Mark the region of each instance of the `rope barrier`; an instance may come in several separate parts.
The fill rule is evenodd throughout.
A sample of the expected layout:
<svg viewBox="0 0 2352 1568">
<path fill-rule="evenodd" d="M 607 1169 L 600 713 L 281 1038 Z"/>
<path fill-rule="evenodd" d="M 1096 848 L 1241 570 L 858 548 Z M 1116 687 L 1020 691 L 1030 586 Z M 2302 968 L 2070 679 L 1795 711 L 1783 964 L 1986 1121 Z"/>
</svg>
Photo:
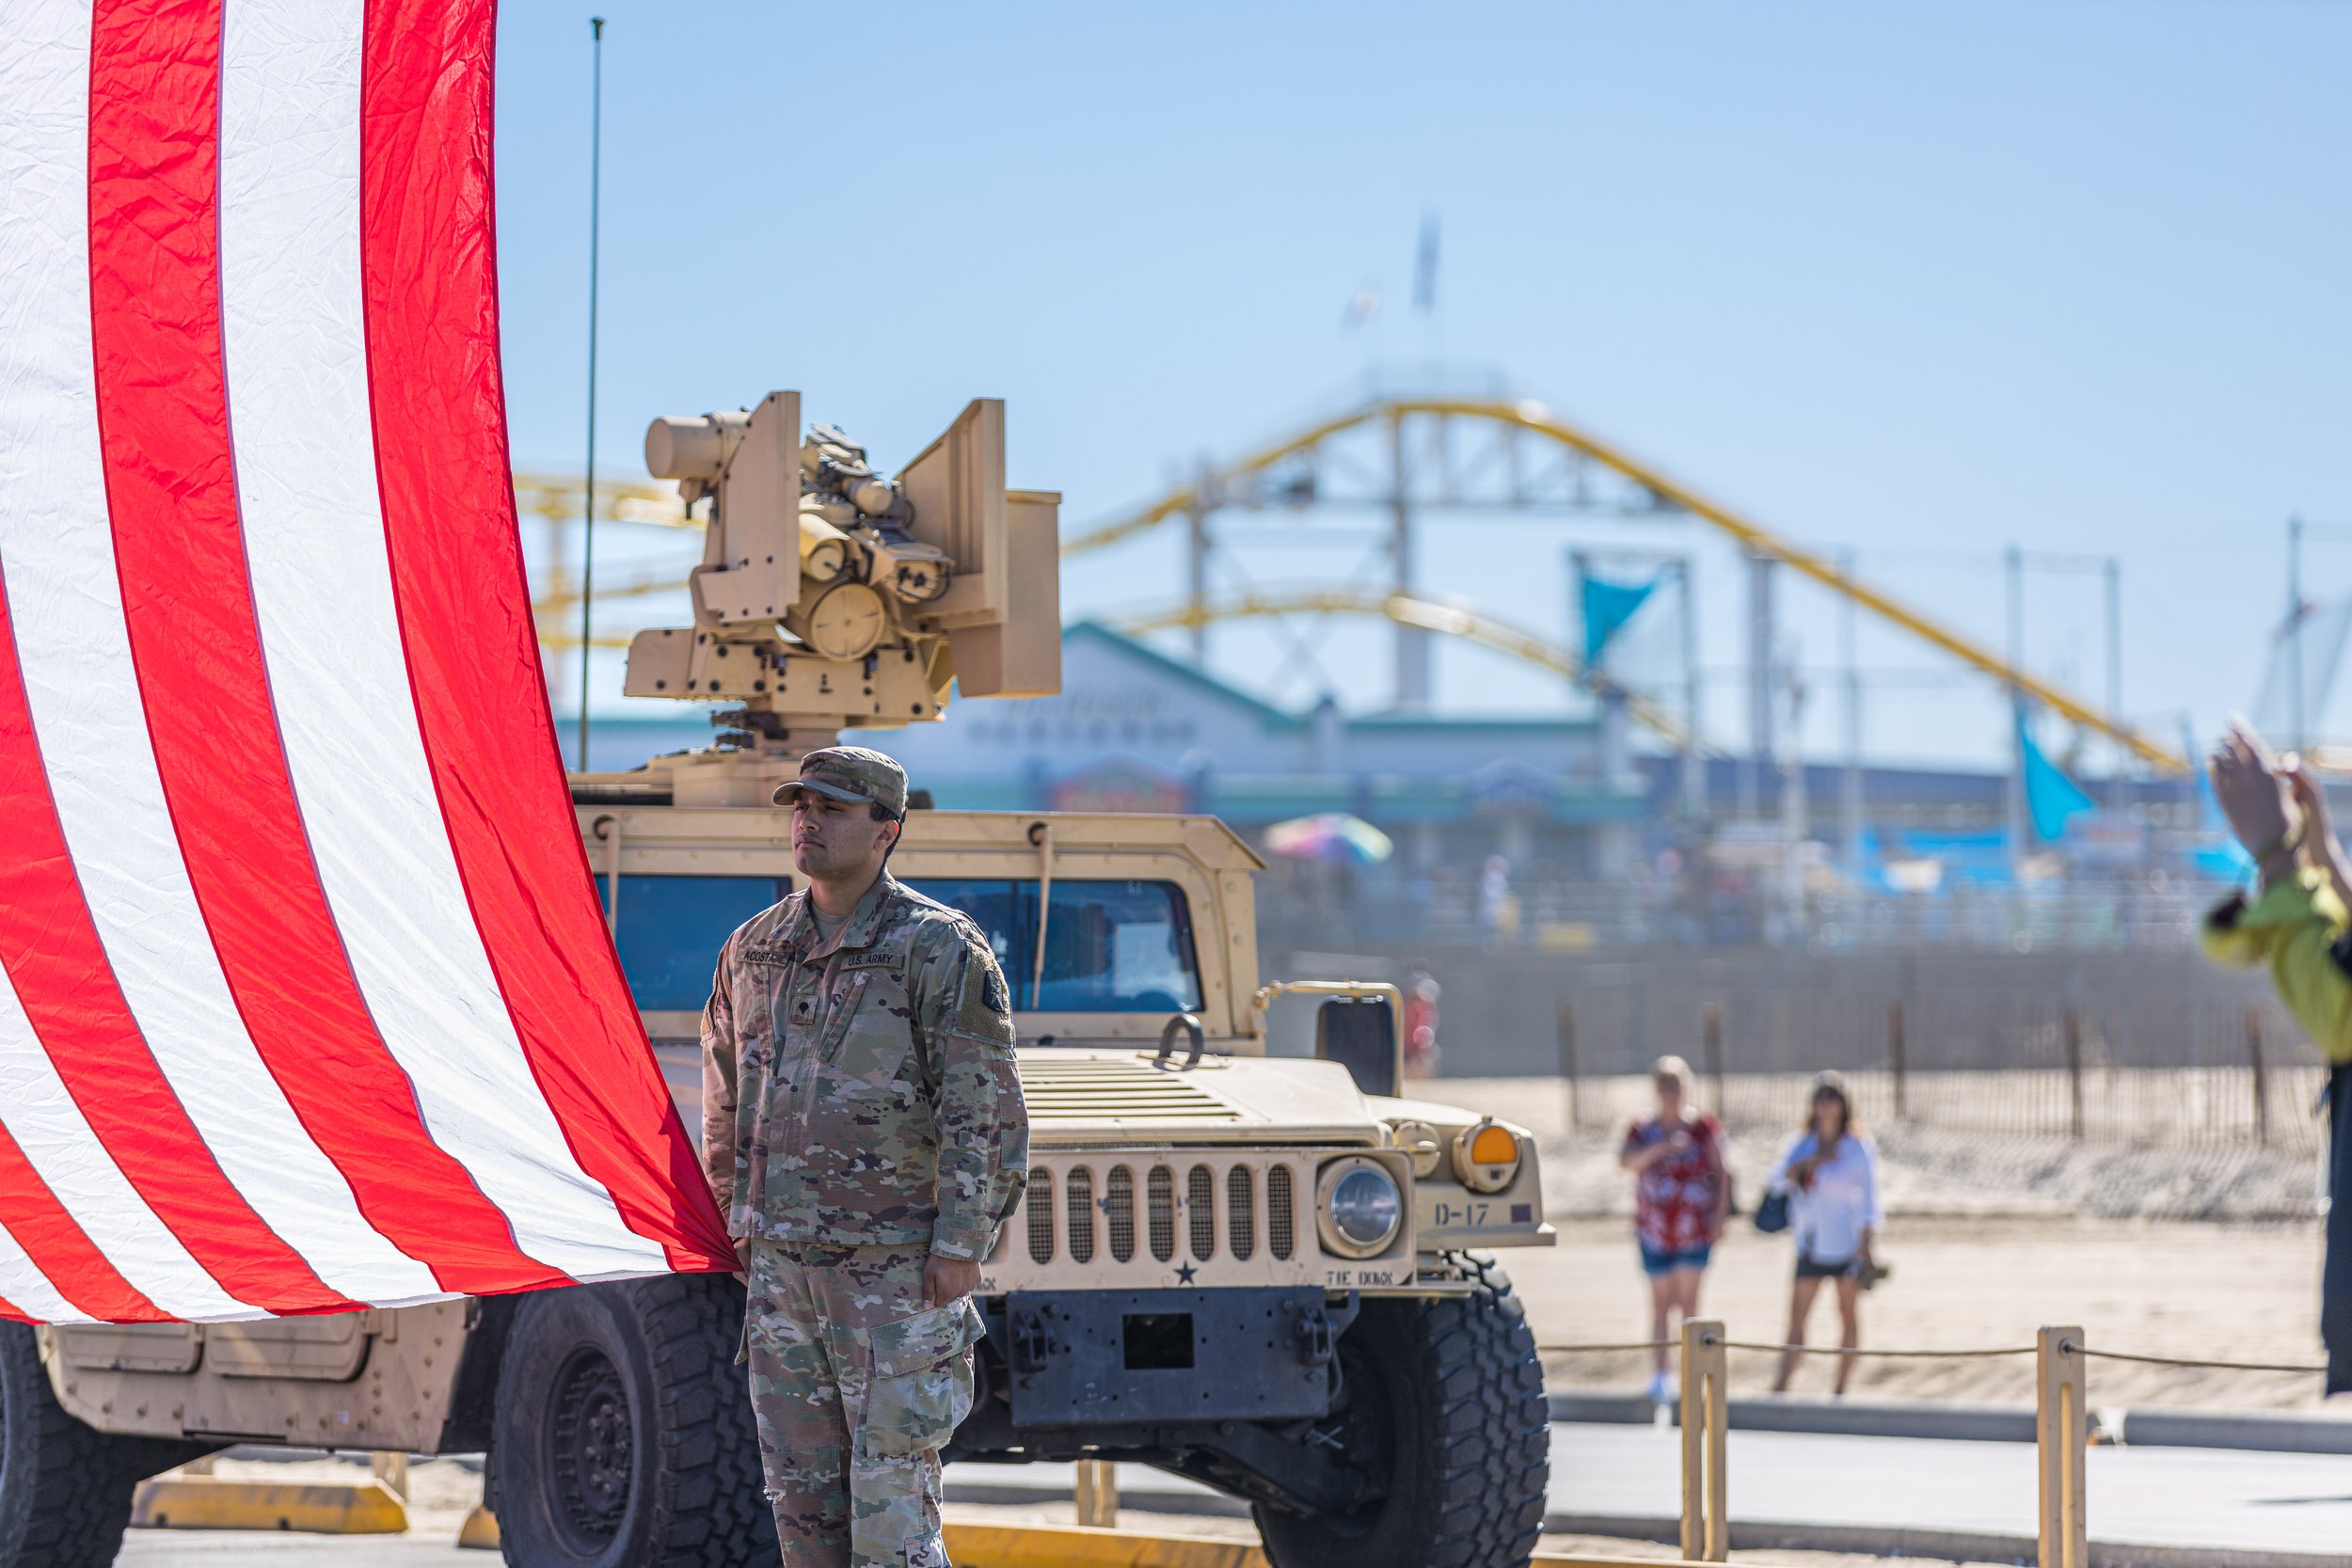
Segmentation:
<svg viewBox="0 0 2352 1568">
<path fill-rule="evenodd" d="M 1923 1350 L 1844 1349 L 1834 1346 L 1799 1345 L 1727 1340 L 1722 1342 L 1726 1349 L 1777 1353 L 1793 1350 L 1802 1354 L 1831 1354 L 1883 1358 L 1933 1359 L 1938 1358 L 1983 1358 L 2034 1354 L 2034 1347 L 1946 1350 Z M 1679 1348 L 1679 1339 L 1640 1342 L 1581 1344 L 1540 1344 L 1535 1347 L 1539 1354 L 1585 1354 L 1631 1353 Z"/>
<path fill-rule="evenodd" d="M 2328 1368 L 2318 1365 L 2246 1362 L 2185 1358 L 2106 1351 L 2088 1348 L 2067 1340 L 2065 1349 L 2088 1357 L 2167 1367 L 2316 1375 L 2324 1374 Z"/>
<path fill-rule="evenodd" d="M 2033 1346 L 1952 1349 L 1947 1350 L 1853 1348 L 1824 1345 L 1798 1345 L 1756 1341 L 1724 1340 L 1724 1349 L 1772 1354 L 1793 1352 L 1802 1355 L 1833 1355 L 1884 1359 L 1986 1359 L 2033 1355 Z M 2065 1348 L 2087 1357 L 2165 1367 L 2307 1375 L 2323 1375 L 2328 1369 L 2320 1365 L 2252 1362 L 2166 1356 L 2087 1348 L 2069 1340 Z M 1567 1344 L 1537 1344 L 1537 1353 L 1547 1354 L 1624 1354 L 1679 1349 L 1679 1340 Z"/>
<path fill-rule="evenodd" d="M 1795 1345 L 1725 1340 L 1726 1349 L 1781 1354 L 1792 1351 L 1801 1354 L 1825 1354 L 1872 1358 L 1911 1359 L 1969 1359 L 2031 1355 L 2035 1354 L 2035 1347 L 1977 1348 L 1951 1350 L 1894 1350 L 1807 1345 Z"/>
</svg>

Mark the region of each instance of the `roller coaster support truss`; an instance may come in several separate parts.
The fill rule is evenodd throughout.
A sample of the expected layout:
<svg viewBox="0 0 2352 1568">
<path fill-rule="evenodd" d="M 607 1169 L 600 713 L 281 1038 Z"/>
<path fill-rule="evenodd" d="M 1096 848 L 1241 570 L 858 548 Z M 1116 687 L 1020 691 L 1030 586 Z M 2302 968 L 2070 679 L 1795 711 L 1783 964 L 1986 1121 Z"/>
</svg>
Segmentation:
<svg viewBox="0 0 2352 1568">
<path fill-rule="evenodd" d="M 1858 579 L 1842 565 L 1801 547 L 1533 403 L 1441 398 L 1391 398 L 1371 402 L 1201 474 L 1144 508 L 1066 540 L 1065 556 L 1101 549 L 1182 518 L 1191 531 L 1195 562 L 1184 626 L 1205 625 L 1209 610 L 1206 574 L 1199 566 L 1210 515 L 1221 508 L 1330 504 L 1326 470 L 1342 467 L 1333 438 L 1371 426 L 1386 436 L 1391 471 L 1386 488 L 1357 499 L 1388 511 L 1396 594 L 1414 602 L 1411 562 L 1412 507 L 1596 505 L 1595 478 L 1622 482 L 1625 489 L 1614 509 L 1629 514 L 1689 514 L 1734 539 L 1750 554 L 1773 560 L 1997 681 L 2017 694 L 2111 740 L 2160 772 L 2182 773 L 2187 760 L 2127 724 L 1945 625 Z M 1502 476 L 1486 475 L 1483 488 L 1453 462 L 1448 432 L 1456 421 L 1488 424 L 1504 433 Z M 1396 693 L 1401 706 L 1418 705 L 1428 695 L 1427 626 L 1400 621 Z M 1522 472 L 1517 437 L 1529 435 L 1559 447 L 1568 461 L 1548 476 Z M 1419 489 L 1408 485 L 1406 424 L 1418 419 L 1434 424 Z"/>
<path fill-rule="evenodd" d="M 1402 627 L 1461 639 L 1555 673 L 1600 695 L 1624 701 L 1628 715 L 1672 746 L 1684 747 L 1687 729 L 1678 718 L 1646 696 L 1627 689 L 1583 664 L 1569 651 L 1537 634 L 1483 611 L 1408 594 L 1372 592 L 1306 590 L 1255 594 L 1119 617 L 1120 629 L 1136 634 L 1173 629 L 1199 629 L 1224 620 L 1335 614 L 1377 616 Z"/>
</svg>

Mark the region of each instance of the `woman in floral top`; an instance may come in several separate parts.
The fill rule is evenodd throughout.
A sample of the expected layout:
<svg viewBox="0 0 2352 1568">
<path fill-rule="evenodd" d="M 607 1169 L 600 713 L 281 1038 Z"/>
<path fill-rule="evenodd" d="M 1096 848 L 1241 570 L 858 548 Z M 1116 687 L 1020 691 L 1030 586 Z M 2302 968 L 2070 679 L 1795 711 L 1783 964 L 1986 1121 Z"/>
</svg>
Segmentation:
<svg viewBox="0 0 2352 1568">
<path fill-rule="evenodd" d="M 1713 1244 L 1722 1233 L 1731 1199 L 1719 1121 L 1697 1107 L 1692 1070 L 1682 1057 L 1660 1057 L 1651 1069 L 1658 1110 L 1629 1125 L 1620 1154 L 1620 1165 L 1636 1177 L 1635 1228 L 1643 1270 L 1650 1286 L 1655 1369 L 1646 1395 L 1655 1403 L 1673 1398 L 1666 1347 L 1670 1316 L 1677 1311 L 1686 1323 L 1697 1312 L 1701 1281 Z"/>
</svg>

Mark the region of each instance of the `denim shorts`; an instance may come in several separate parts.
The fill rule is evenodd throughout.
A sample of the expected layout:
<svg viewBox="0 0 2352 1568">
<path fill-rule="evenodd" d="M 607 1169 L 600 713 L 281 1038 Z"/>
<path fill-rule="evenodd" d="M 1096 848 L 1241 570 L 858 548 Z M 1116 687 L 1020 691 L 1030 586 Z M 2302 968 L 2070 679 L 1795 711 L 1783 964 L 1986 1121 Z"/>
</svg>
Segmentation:
<svg viewBox="0 0 2352 1568">
<path fill-rule="evenodd" d="M 1709 1261 L 1711 1244 L 1703 1243 L 1687 1249 L 1670 1252 L 1654 1249 L 1645 1243 L 1638 1243 L 1644 1274 L 1653 1277 L 1662 1276 L 1679 1268 L 1704 1269 Z"/>
</svg>

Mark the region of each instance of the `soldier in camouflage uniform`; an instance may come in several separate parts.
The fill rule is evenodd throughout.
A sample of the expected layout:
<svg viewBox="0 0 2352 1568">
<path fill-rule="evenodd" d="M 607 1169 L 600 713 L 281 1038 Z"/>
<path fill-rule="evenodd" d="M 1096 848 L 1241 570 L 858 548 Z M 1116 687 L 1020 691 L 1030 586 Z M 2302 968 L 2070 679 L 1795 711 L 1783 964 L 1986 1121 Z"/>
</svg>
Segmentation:
<svg viewBox="0 0 2352 1568">
<path fill-rule="evenodd" d="M 766 1479 L 787 1565 L 947 1568 L 940 1532 L 940 1451 L 971 1406 L 979 1264 L 1025 1183 L 1026 1116 L 1014 1066 L 1009 992 L 986 937 L 966 916 L 898 884 L 883 868 L 905 815 L 906 777 L 894 759 L 862 748 L 811 752 L 775 800 L 792 806 L 795 863 L 811 883 L 743 925 L 724 943 L 703 1026 L 706 1164 L 747 1274 L 746 1351 Z"/>
</svg>

